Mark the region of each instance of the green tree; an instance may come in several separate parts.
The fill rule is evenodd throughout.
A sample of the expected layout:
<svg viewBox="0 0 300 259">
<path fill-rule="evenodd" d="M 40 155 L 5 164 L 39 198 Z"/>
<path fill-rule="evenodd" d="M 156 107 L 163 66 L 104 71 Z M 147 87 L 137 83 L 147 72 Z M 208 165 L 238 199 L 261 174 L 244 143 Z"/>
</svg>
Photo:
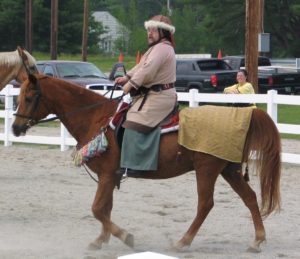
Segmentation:
<svg viewBox="0 0 300 259">
<path fill-rule="evenodd" d="M 58 12 L 58 52 L 73 53 L 80 53 L 81 51 L 83 12 L 83 1 L 69 0 L 67 1 L 59 1 Z M 0 49 L 3 51 L 11 50 L 11 48 L 15 49 L 17 45 L 24 46 L 25 40 L 25 0 L 19 0 L 11 1 L 9 0 L 0 0 L 0 24 L 1 44 Z M 39 0 L 35 0 L 33 3 L 33 49 L 37 51 L 50 52 L 51 15 L 51 1 Z M 89 19 L 89 33 L 88 38 L 89 49 L 95 50 L 99 40 L 98 37 L 103 31 L 102 25 L 94 20 L 94 19 L 90 14 Z"/>
<path fill-rule="evenodd" d="M 192 6 L 186 6 L 182 8 L 177 8 L 173 10 L 172 15 L 172 21 L 176 28 L 176 31 L 174 36 L 176 44 L 176 53 L 198 53 L 204 51 L 204 46 L 202 42 L 202 37 L 203 33 L 201 27 L 201 16 L 199 8 L 192 8 Z"/>
<path fill-rule="evenodd" d="M 203 35 L 202 42 L 206 51 L 214 56 L 216 56 L 219 49 L 224 53 L 231 55 L 236 54 L 240 54 L 244 53 L 245 39 L 245 1 L 231 0 L 222 2 L 222 6 L 219 2 L 214 0 L 208 1 L 199 1 L 202 2 L 202 8 L 203 19 L 201 23 L 201 30 L 203 31 Z"/>
<path fill-rule="evenodd" d="M 6 51 L 15 50 L 18 45 L 24 46 L 25 42 L 25 24 L 24 19 L 25 15 L 24 10 L 25 8 L 24 1 L 20 1 L 0 0 L 0 28 L 1 42 L 0 47 L 1 51 Z"/>
<path fill-rule="evenodd" d="M 82 32 L 83 24 L 83 2 L 76 0 L 70 0 L 66 1 L 59 1 L 59 9 L 58 44 L 58 51 L 66 53 L 73 53 L 73 54 L 81 52 Z M 93 46 L 97 45 L 99 40 L 98 38 L 101 33 L 103 33 L 103 29 L 101 24 L 95 21 L 91 15 L 91 11 L 89 9 L 89 27 L 88 44 L 89 48 L 94 49 Z"/>
<path fill-rule="evenodd" d="M 272 1 L 265 1 L 265 31 L 271 33 L 271 49 L 273 54 L 277 57 L 299 57 L 300 55 L 300 14 L 300 5 L 299 1 L 295 0 L 274 0 Z"/>
<path fill-rule="evenodd" d="M 243 54 L 245 46 L 245 6 L 246 0 L 229 0 L 220 2 L 219 0 L 171 0 L 172 14 L 171 19 L 176 28 L 175 36 L 177 53 L 211 53 L 214 57 L 220 48 L 224 54 Z M 147 49 L 144 21 L 157 14 L 167 14 L 167 0 L 90 0 L 90 13 L 97 10 L 108 11 L 130 30 L 130 39 L 127 47 L 124 43 L 124 39 L 117 39 L 117 47 L 119 51 L 128 52 L 133 55 L 139 50 L 143 52 Z M 273 57 L 300 57 L 300 5 L 299 0 L 265 0 L 264 17 L 264 32 L 271 33 L 271 49 Z M 83 1 L 69 0 L 67 1 L 59 1 L 58 40 L 58 52 L 78 53 L 81 49 Z M 0 0 L 0 27 L 1 41 L 0 50 L 5 51 L 13 49 L 18 45 L 24 46 L 25 38 L 25 0 Z M 51 11 L 51 0 L 33 0 L 33 50 L 49 52 Z M 104 30 L 90 15 L 89 26 L 89 37 L 88 41 L 89 51 L 96 51 L 99 37 Z"/>
</svg>

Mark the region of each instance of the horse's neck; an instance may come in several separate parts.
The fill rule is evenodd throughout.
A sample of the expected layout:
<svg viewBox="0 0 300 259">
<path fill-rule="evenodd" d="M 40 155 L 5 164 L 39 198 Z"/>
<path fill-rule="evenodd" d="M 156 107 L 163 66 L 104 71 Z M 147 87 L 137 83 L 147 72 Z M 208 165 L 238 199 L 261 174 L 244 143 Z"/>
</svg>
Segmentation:
<svg viewBox="0 0 300 259">
<path fill-rule="evenodd" d="M 11 66 L 4 65 L 0 65 L 0 91 L 12 80 L 16 78 L 19 72 L 20 68 L 20 66 L 19 65 Z"/>
<path fill-rule="evenodd" d="M 80 144 L 84 144 L 87 142 L 99 132 L 100 128 L 107 126 L 110 118 L 114 113 L 116 109 L 116 103 L 94 93 L 89 92 L 85 89 L 76 88 L 72 87 L 66 88 L 62 91 L 61 92 L 62 86 L 58 86 L 56 96 L 60 96 L 62 98 L 55 98 L 51 97 L 52 108 L 54 113 L 58 116 L 69 132 L 76 140 Z M 67 94 L 64 90 L 67 89 Z"/>
</svg>

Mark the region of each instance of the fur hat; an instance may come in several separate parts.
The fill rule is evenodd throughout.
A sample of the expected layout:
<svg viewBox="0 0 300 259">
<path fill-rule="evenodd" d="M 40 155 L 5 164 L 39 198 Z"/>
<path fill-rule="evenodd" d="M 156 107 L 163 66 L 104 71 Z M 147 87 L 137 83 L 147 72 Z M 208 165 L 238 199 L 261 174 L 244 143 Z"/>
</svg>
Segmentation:
<svg viewBox="0 0 300 259">
<path fill-rule="evenodd" d="M 144 23 L 144 25 L 146 29 L 154 27 L 155 28 L 160 28 L 168 31 L 172 34 L 176 33 L 175 32 L 175 28 L 171 23 L 170 17 L 169 19 L 168 17 L 161 15 L 157 15 L 155 16 L 154 16 L 149 20 Z"/>
</svg>

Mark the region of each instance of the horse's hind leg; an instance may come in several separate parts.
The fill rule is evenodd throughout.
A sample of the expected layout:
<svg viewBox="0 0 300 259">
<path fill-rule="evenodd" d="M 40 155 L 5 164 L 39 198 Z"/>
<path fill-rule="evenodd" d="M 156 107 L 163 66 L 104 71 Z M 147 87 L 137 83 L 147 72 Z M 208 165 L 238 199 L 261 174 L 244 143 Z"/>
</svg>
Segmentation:
<svg viewBox="0 0 300 259">
<path fill-rule="evenodd" d="M 253 252 L 260 252 L 260 245 L 265 239 L 265 231 L 263 223 L 259 209 L 255 192 L 251 188 L 246 181 L 245 181 L 241 172 L 241 167 L 231 163 L 226 167 L 222 173 L 222 175 L 224 178 L 230 185 L 236 193 L 240 196 L 244 203 L 249 209 L 253 220 L 255 231 L 255 239 L 253 243 L 249 248 L 248 251 Z"/>
<path fill-rule="evenodd" d="M 183 247 L 190 246 L 194 238 L 205 219 L 210 211 L 213 207 L 214 203 L 213 199 L 214 189 L 215 183 L 218 176 L 222 171 L 226 165 L 227 161 L 222 160 L 212 156 L 202 153 L 194 153 L 194 166 L 196 173 L 197 184 L 198 200 L 198 204 L 197 213 L 195 218 L 188 230 L 180 240 L 175 244 L 174 249 L 179 250 L 183 248 Z"/>
</svg>

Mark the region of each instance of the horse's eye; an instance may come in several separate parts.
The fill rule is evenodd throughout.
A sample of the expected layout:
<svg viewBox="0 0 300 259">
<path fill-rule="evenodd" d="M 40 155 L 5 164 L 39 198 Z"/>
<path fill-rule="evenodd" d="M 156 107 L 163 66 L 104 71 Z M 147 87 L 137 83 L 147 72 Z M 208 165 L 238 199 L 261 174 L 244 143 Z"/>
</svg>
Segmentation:
<svg viewBox="0 0 300 259">
<path fill-rule="evenodd" d="M 32 102 L 32 98 L 30 97 L 25 97 L 25 101 L 28 103 Z"/>
</svg>

